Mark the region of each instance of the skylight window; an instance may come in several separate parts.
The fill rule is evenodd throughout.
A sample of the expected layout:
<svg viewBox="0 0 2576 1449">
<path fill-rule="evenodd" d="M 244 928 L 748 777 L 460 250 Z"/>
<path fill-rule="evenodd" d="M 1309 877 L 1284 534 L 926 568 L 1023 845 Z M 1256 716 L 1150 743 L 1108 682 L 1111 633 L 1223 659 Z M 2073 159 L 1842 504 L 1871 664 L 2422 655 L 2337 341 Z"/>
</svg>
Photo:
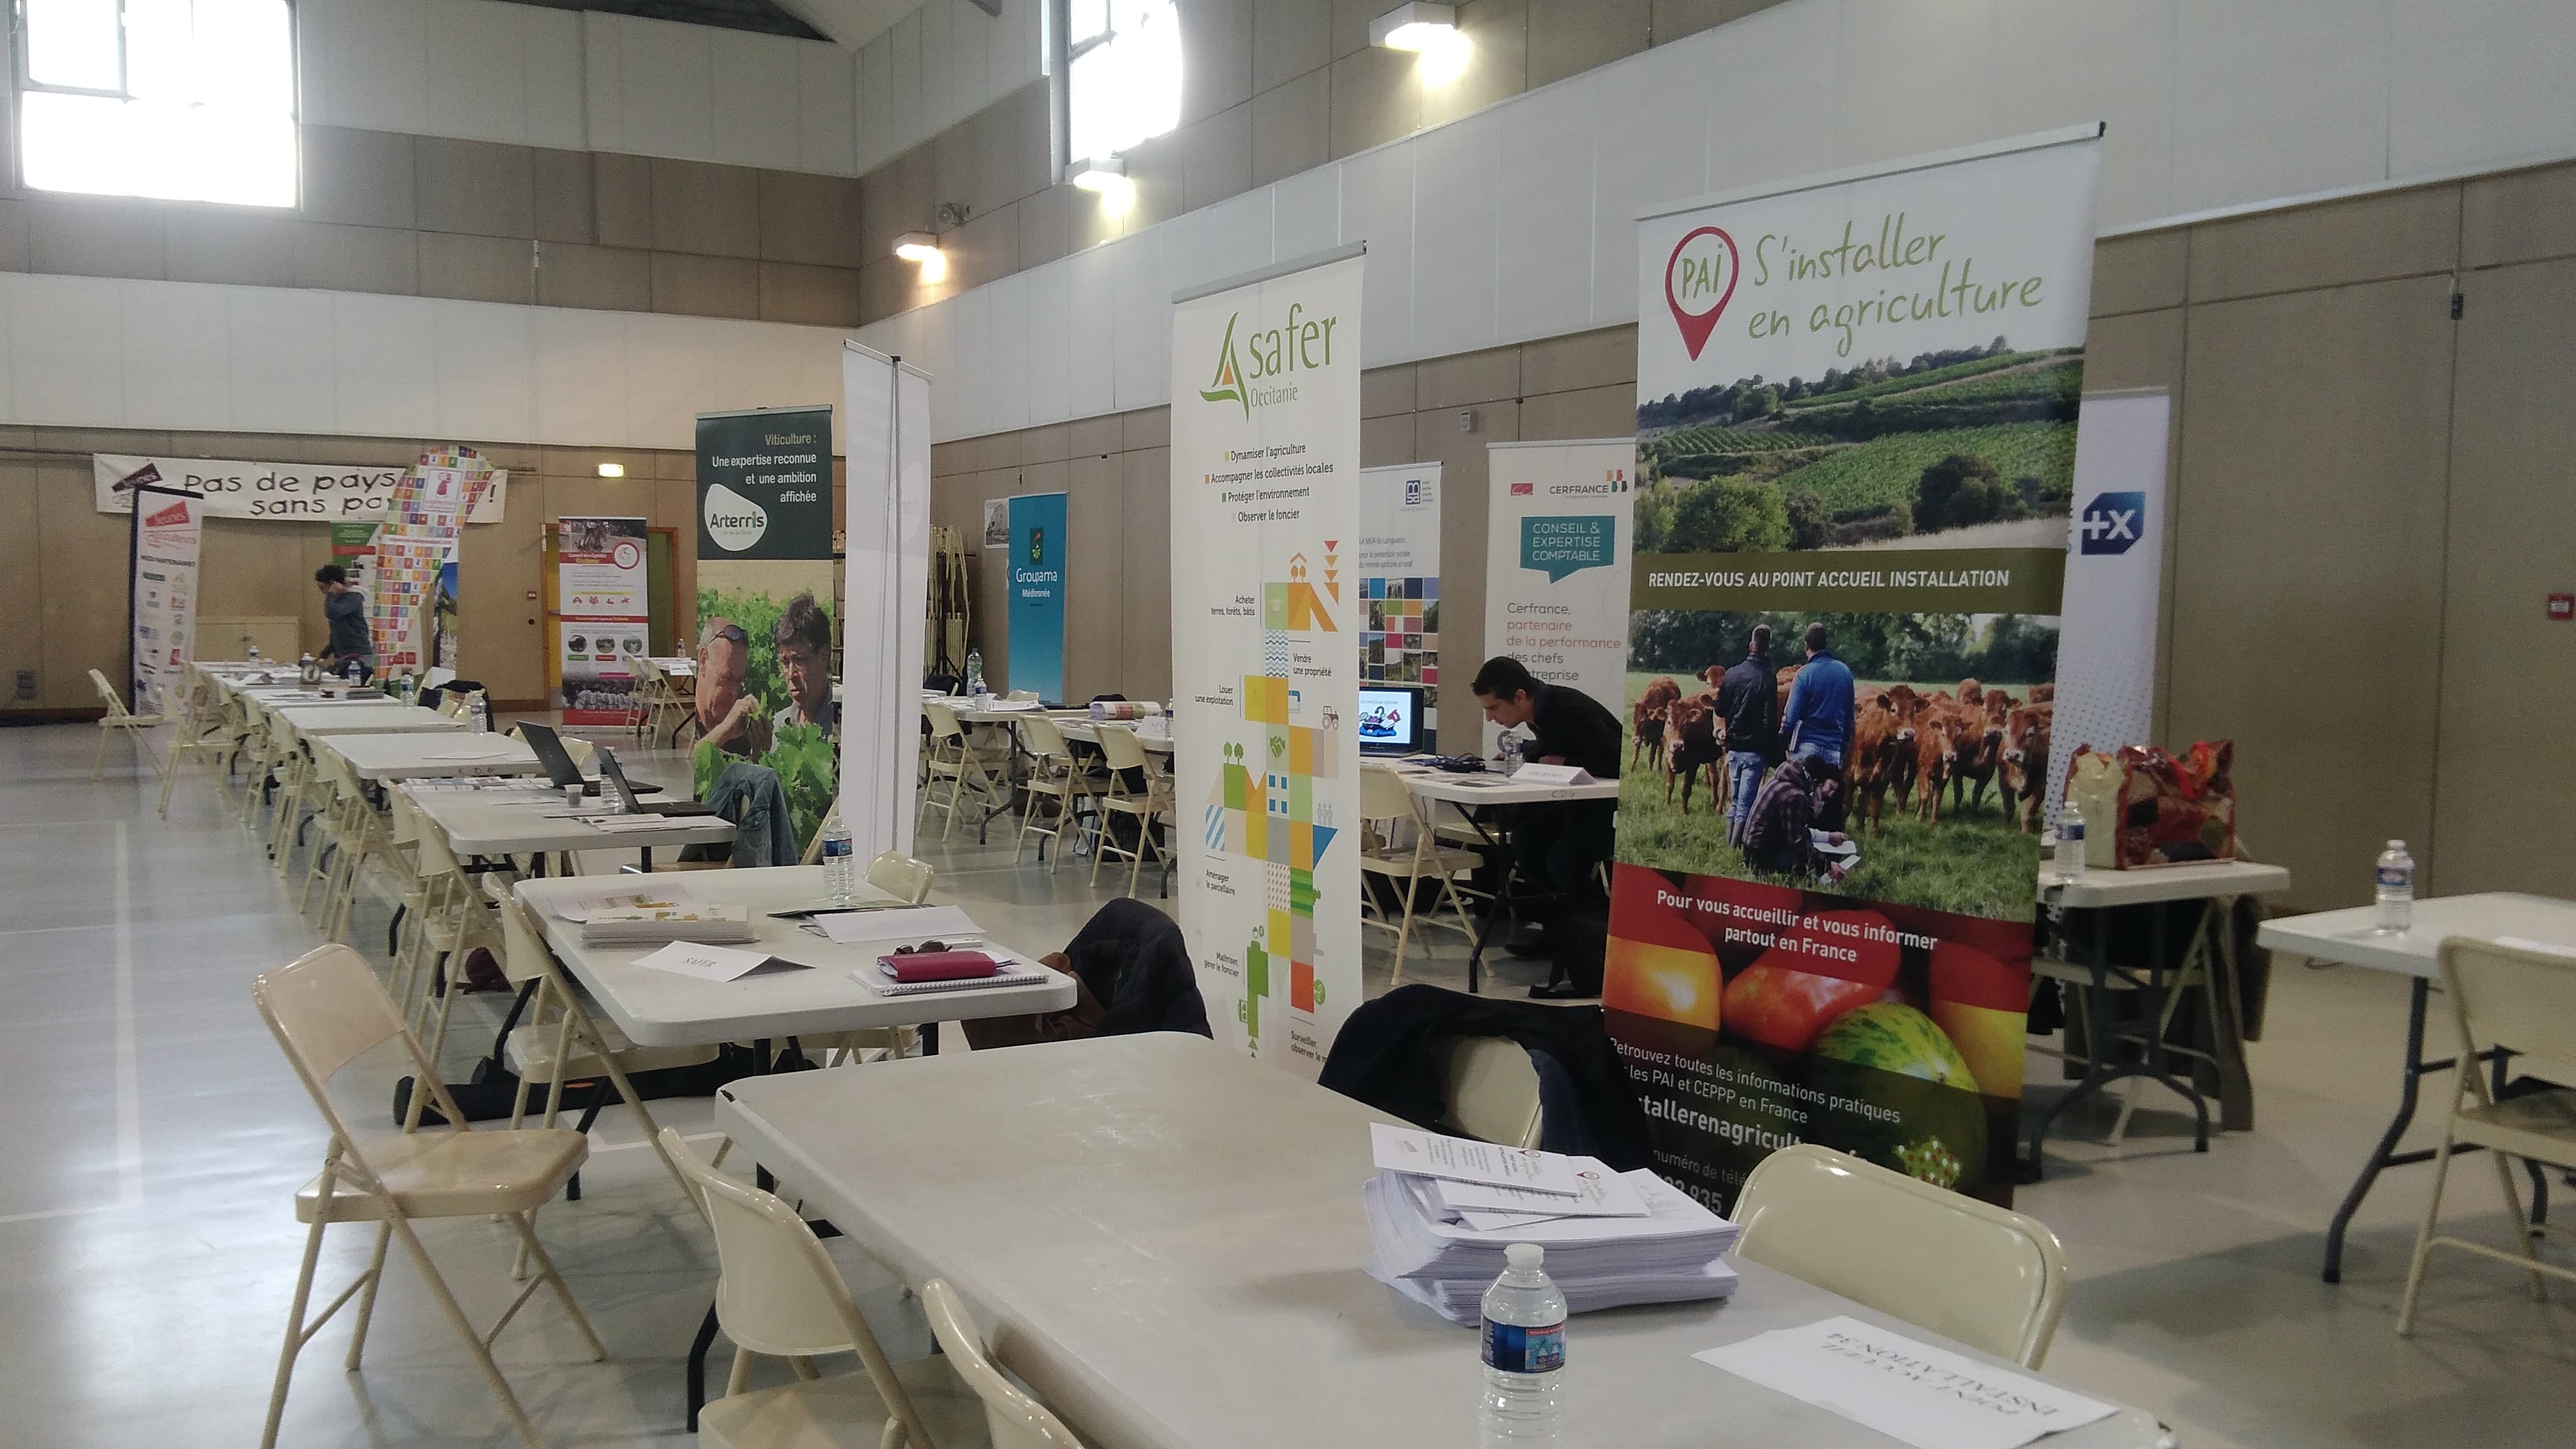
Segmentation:
<svg viewBox="0 0 2576 1449">
<path fill-rule="evenodd" d="M 1077 162 L 1104 160 L 1174 128 L 1180 119 L 1183 68 L 1179 20 L 1174 0 L 1070 0 L 1066 44 L 1069 97 L 1069 158 Z"/>
<path fill-rule="evenodd" d="M 297 203 L 298 175 L 293 13 L 291 0 L 17 0 L 21 174 L 25 185 L 43 190 L 291 208 Z"/>
</svg>

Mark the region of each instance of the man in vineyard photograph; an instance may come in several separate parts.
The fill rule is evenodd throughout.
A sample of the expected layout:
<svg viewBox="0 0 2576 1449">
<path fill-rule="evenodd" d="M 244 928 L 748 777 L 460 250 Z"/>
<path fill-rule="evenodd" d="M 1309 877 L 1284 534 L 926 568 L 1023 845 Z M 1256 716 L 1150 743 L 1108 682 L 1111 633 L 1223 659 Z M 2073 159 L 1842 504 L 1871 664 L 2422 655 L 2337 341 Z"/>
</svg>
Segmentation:
<svg viewBox="0 0 2576 1449">
<path fill-rule="evenodd" d="M 1819 780 L 1839 779 L 1856 722 L 1854 678 L 1850 668 L 1832 654 L 1827 626 L 1821 621 L 1809 623 L 1804 632 L 1806 661 L 1792 683 L 1781 724 L 1787 754 L 1806 763 L 1807 773 Z M 1821 818 L 1825 829 L 1841 829 L 1845 810 L 1844 793 L 1838 789 L 1830 793 Z"/>
</svg>

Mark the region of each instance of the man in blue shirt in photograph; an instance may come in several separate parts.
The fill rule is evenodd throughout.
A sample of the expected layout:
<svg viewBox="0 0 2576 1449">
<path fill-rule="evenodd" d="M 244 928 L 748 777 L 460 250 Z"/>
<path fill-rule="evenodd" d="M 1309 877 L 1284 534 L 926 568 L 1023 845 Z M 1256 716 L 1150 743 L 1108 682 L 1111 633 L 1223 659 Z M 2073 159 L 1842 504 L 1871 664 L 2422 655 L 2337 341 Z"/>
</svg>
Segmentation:
<svg viewBox="0 0 2576 1449">
<path fill-rule="evenodd" d="M 1849 668 L 1830 652 L 1827 627 L 1820 621 L 1810 623 L 1803 634 L 1807 660 L 1793 681 L 1780 726 L 1788 755 L 1806 761 L 1807 773 L 1821 785 L 1829 779 L 1838 782 L 1825 801 L 1823 827 L 1838 831 L 1843 824 L 1845 792 L 1839 780 L 1856 723 L 1854 678 Z"/>
</svg>

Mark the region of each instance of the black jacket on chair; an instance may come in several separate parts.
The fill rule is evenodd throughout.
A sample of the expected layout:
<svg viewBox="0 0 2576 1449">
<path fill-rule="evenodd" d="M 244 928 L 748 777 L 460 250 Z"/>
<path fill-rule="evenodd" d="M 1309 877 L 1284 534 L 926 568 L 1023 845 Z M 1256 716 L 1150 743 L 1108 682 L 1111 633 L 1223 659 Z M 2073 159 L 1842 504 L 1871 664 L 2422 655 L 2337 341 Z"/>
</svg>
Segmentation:
<svg viewBox="0 0 2576 1449">
<path fill-rule="evenodd" d="M 1447 1110 L 1439 1039 L 1470 1036 L 1505 1036 L 1562 1071 L 1578 1121 L 1568 1123 L 1547 1083 L 1559 1073 L 1542 1069 L 1542 1145 L 1549 1150 L 1583 1152 L 1622 1172 L 1651 1165 L 1647 1122 L 1620 1058 L 1607 1036 L 1600 1007 L 1566 1007 L 1482 998 L 1427 985 L 1401 986 L 1353 1011 L 1333 1043 L 1320 1078 L 1321 1085 L 1433 1131 Z"/>
<path fill-rule="evenodd" d="M 1173 1031 L 1213 1036 L 1180 926 L 1152 904 L 1130 897 L 1119 897 L 1102 906 L 1065 949 L 1064 955 L 1106 1011 L 1097 1034 L 1107 1036 L 1157 1031 Z"/>
</svg>

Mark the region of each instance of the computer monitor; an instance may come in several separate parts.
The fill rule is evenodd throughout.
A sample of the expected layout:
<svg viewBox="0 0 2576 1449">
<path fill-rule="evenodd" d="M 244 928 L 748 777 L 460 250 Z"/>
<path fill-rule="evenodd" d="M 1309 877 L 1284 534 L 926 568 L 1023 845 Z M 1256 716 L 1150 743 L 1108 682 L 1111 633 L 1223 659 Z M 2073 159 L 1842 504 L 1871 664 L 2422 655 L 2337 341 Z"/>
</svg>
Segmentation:
<svg viewBox="0 0 2576 1449">
<path fill-rule="evenodd" d="M 1364 754 L 1399 755 L 1417 753 L 1422 747 L 1420 691 L 1408 688 L 1392 687 L 1364 687 L 1359 690 L 1358 725 L 1360 748 Z"/>
</svg>

